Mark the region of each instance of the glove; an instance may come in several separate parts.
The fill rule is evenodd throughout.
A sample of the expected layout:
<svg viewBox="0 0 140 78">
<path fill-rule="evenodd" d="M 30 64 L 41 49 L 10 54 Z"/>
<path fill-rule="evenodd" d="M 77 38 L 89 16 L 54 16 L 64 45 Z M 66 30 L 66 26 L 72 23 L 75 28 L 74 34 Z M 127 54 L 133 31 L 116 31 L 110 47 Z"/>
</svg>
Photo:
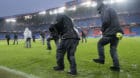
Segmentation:
<svg viewBox="0 0 140 78">
<path fill-rule="evenodd" d="M 117 31 L 116 36 L 120 41 L 123 37 L 123 34 L 119 32 L 118 33 Z"/>
</svg>

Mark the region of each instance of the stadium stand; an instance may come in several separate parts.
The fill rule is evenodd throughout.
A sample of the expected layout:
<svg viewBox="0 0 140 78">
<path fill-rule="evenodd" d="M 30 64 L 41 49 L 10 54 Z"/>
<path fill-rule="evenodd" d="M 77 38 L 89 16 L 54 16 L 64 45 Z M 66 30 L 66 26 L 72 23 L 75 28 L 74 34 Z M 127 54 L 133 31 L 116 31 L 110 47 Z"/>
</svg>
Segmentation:
<svg viewBox="0 0 140 78">
<path fill-rule="evenodd" d="M 39 12 L 34 13 L 24 14 L 7 17 L 0 18 L 0 39 L 4 39 L 5 36 L 4 36 L 6 32 L 11 32 L 11 33 L 15 32 L 15 31 L 19 33 L 20 38 L 23 38 L 23 36 L 22 34 L 25 28 L 25 27 L 29 27 L 33 32 L 34 33 L 36 34 L 37 38 L 39 38 L 39 32 L 43 30 L 48 31 L 48 28 L 51 21 L 52 23 L 53 18 L 55 14 L 48 14 L 58 8 L 53 8 L 51 9 L 46 10 L 47 14 L 45 15 L 39 15 Z M 76 9 L 72 10 L 66 10 L 65 13 L 66 14 L 70 16 L 74 21 L 75 25 L 79 28 L 81 28 L 83 27 L 85 32 L 87 33 L 87 36 L 92 37 L 97 37 L 101 36 L 100 28 L 102 23 L 100 18 L 95 7 L 86 7 L 79 5 L 81 4 L 80 0 L 73 0 L 71 1 L 66 3 L 65 6 L 65 7 L 69 9 L 70 8 L 74 6 L 76 6 Z M 119 4 L 114 5 L 110 4 L 111 7 L 115 8 L 115 9 L 117 12 L 119 17 L 120 23 L 121 24 L 125 34 L 125 36 L 140 36 L 140 8 L 137 7 L 137 5 L 139 5 L 137 1 L 140 1 L 138 0 L 136 1 L 131 1 L 127 3 L 127 5 L 123 5 Z M 9 19 L 7 18 L 17 18 L 17 22 L 15 23 L 7 23 L 6 24 L 5 19 Z M 128 5 L 132 5 L 135 4 L 135 6 L 128 6 Z"/>
<path fill-rule="evenodd" d="M 135 33 L 136 36 L 140 36 L 140 26 L 136 26 L 138 27 L 133 27 L 132 26 L 131 31 Z"/>
</svg>

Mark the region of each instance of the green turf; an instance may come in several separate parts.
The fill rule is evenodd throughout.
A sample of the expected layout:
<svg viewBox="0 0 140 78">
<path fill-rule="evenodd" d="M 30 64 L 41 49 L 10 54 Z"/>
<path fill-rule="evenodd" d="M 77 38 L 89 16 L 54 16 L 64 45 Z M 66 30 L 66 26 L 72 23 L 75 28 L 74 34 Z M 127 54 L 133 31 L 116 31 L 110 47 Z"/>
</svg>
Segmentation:
<svg viewBox="0 0 140 78">
<path fill-rule="evenodd" d="M 139 52 L 140 44 L 140 37 L 135 37 L 131 38 L 123 38 L 123 40 L 121 40 L 118 48 L 118 52 L 121 66 L 121 72 L 119 73 L 110 71 L 109 68 L 112 64 L 112 60 L 109 53 L 109 45 L 105 46 L 106 61 L 104 65 L 100 65 L 93 62 L 92 59 L 98 57 L 97 52 L 97 40 L 98 42 L 99 38 L 92 38 L 88 39 L 88 43 L 80 43 L 77 49 L 76 54 L 77 67 L 78 71 L 78 75 L 73 78 L 139 78 L 140 76 L 140 50 Z M 46 45 L 42 45 L 40 40 L 39 39 L 36 43 L 32 43 L 32 48 L 28 49 L 24 47 L 24 41 L 20 41 L 19 44 L 20 45 L 12 45 L 12 41 L 11 40 L 11 45 L 6 45 L 6 41 L 0 41 L 0 65 L 3 66 L 9 67 L 9 68 L 24 72 L 30 74 L 32 74 L 41 78 L 72 78 L 74 77 L 66 74 L 68 73 L 66 73 L 69 69 L 69 64 L 66 57 L 65 58 L 65 68 L 64 72 L 57 72 L 52 69 L 56 64 L 55 54 L 57 53 L 55 51 L 56 49 L 53 41 L 52 43 L 53 49 L 50 53 L 47 49 L 46 51 Z"/>
</svg>

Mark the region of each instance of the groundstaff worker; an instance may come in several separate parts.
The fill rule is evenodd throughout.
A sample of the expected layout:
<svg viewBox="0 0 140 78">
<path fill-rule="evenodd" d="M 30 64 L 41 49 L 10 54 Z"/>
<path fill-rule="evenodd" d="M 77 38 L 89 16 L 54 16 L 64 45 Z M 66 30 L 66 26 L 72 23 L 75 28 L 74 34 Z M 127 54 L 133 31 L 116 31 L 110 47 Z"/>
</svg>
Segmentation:
<svg viewBox="0 0 140 78">
<path fill-rule="evenodd" d="M 69 70 L 68 74 L 75 75 L 77 74 L 77 70 L 76 66 L 75 55 L 76 49 L 78 45 L 80 38 L 78 31 L 74 26 L 73 22 L 72 22 L 71 18 L 67 17 L 69 16 L 63 15 L 58 15 L 57 14 L 56 19 L 55 25 L 54 23 L 49 29 L 51 32 L 55 32 L 59 34 L 61 41 L 60 39 L 60 43 L 57 49 L 56 60 L 57 58 L 57 66 L 54 67 L 55 72 L 56 71 L 60 71 L 64 70 L 65 66 L 64 68 L 64 56 L 67 51 L 67 58 L 70 64 L 70 72 Z"/>
<path fill-rule="evenodd" d="M 115 13 L 114 9 L 110 8 L 103 4 L 103 0 L 97 0 L 97 8 L 99 12 L 99 14 L 101 14 L 102 25 L 101 29 L 103 36 L 99 41 L 98 44 L 98 50 L 99 58 L 97 59 L 93 59 L 93 61 L 97 63 L 104 64 L 105 61 L 104 48 L 105 45 L 110 44 L 110 54 L 112 58 L 113 64 L 114 65 L 110 67 L 111 70 L 116 71 L 120 71 L 120 66 L 117 52 L 118 42 L 119 44 L 119 39 L 123 38 L 122 37 L 123 31 L 120 26 L 119 23 L 118 17 L 116 11 Z"/>
</svg>

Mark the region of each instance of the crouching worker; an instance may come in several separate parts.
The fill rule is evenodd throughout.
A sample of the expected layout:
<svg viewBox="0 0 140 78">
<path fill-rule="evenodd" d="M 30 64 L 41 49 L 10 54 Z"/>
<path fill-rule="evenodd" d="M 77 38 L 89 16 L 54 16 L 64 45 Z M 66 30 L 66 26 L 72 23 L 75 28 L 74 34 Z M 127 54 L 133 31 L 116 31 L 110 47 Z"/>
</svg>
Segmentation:
<svg viewBox="0 0 140 78">
<path fill-rule="evenodd" d="M 69 16 L 63 15 L 57 15 L 56 18 L 55 23 L 48 29 L 52 32 L 55 32 L 59 34 L 61 40 L 60 41 L 59 45 L 57 49 L 56 57 L 57 61 L 57 67 L 56 65 L 53 69 L 56 71 L 63 71 L 65 67 L 64 64 L 64 56 L 67 51 L 67 58 L 70 64 L 70 71 L 67 73 L 71 75 L 76 75 L 77 73 L 76 63 L 75 59 L 75 55 L 76 49 L 78 45 L 80 38 L 78 31 L 74 26 L 73 22 L 72 22 L 71 18 L 67 17 Z"/>
</svg>

